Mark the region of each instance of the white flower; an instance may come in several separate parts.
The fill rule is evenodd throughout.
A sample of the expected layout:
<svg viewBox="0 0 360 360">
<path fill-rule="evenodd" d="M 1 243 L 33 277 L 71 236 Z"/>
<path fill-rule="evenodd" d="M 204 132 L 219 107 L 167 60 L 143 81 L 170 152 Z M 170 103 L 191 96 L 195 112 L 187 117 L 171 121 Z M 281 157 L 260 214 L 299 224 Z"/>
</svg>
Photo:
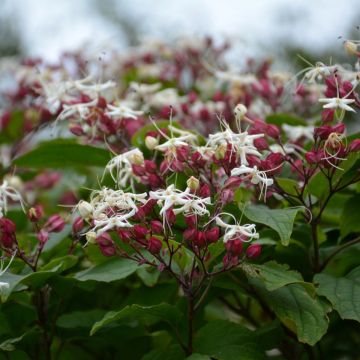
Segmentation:
<svg viewBox="0 0 360 360">
<path fill-rule="evenodd" d="M 323 98 L 319 99 L 320 104 L 321 103 L 325 103 L 325 105 L 323 105 L 323 108 L 328 109 L 341 109 L 345 111 L 357 112 L 354 109 L 348 105 L 351 104 L 355 102 L 355 100 L 353 99 L 339 98 L 341 97 L 335 97 L 333 98 Z"/>
<path fill-rule="evenodd" d="M 309 71 L 306 72 L 304 77 L 310 82 L 308 83 L 314 83 L 317 81 L 315 80 L 320 80 L 331 75 L 337 68 L 338 65 L 328 66 L 327 66 L 321 62 L 317 62 L 314 66 L 310 66 L 312 67 L 305 69 Z"/>
<path fill-rule="evenodd" d="M 95 83 L 85 84 L 93 79 L 93 78 L 90 74 L 90 76 L 84 79 L 76 81 L 74 81 L 74 85 L 76 89 L 90 96 L 90 97 L 94 97 L 94 95 L 97 99 L 99 95 L 104 91 L 115 88 L 117 86 L 115 82 L 110 80 L 104 83 Z"/>
<path fill-rule="evenodd" d="M 247 131 L 236 133 L 232 131 L 229 125 L 223 121 L 221 125 L 225 128 L 224 131 L 215 133 L 216 134 L 210 134 L 206 146 L 213 148 L 214 152 L 219 147 L 223 147 L 229 144 L 232 146 L 232 150 L 235 152 L 236 156 L 240 158 L 241 164 L 248 165 L 246 155 L 252 155 L 260 157 L 261 155 L 253 144 L 255 139 L 260 138 L 264 136 L 264 134 L 259 134 L 249 135 Z"/>
<path fill-rule="evenodd" d="M 10 186 L 7 180 L 3 180 L 2 186 L 1 184 L 0 187 L 0 218 L 4 216 L 4 214 L 6 214 L 8 206 L 8 202 L 9 200 L 17 202 L 19 202 L 25 213 L 24 204 L 24 202 L 22 197 L 20 194 L 14 187 Z"/>
<path fill-rule="evenodd" d="M 166 189 L 160 189 L 149 193 L 150 198 L 158 201 L 158 205 L 161 206 L 160 215 L 162 215 L 165 222 L 166 213 L 169 209 L 173 210 L 174 214 L 178 214 L 183 213 L 187 215 L 195 214 L 200 216 L 209 215 L 209 211 L 207 210 L 206 205 L 210 205 L 211 201 L 210 197 L 205 198 L 201 198 L 195 195 L 190 193 L 190 189 L 188 187 L 184 192 L 175 188 L 174 183 Z"/>
<path fill-rule="evenodd" d="M 0 276 L 2 276 L 9 268 L 16 255 L 17 251 L 14 251 L 7 265 L 5 265 L 5 261 L 6 257 L 0 257 Z"/>
<path fill-rule="evenodd" d="M 92 193 L 90 203 L 93 209 L 92 213 L 89 217 L 93 219 L 95 227 L 91 230 L 96 232 L 96 234 L 99 235 L 106 231 L 111 230 L 117 227 L 129 227 L 133 226 L 129 223 L 128 219 L 135 215 L 138 210 L 138 204 L 145 204 L 147 201 L 147 193 L 137 194 L 131 193 L 120 190 L 115 190 L 104 188 Z"/>
<path fill-rule="evenodd" d="M 180 100 L 180 98 L 178 94 L 176 89 L 170 88 L 168 88 L 157 92 L 151 96 L 148 100 L 148 104 L 153 107 L 160 108 L 171 105 L 175 107 L 175 106 L 179 104 Z"/>
<path fill-rule="evenodd" d="M 253 239 L 258 239 L 260 235 L 256 232 L 256 228 L 255 224 L 249 224 L 241 225 L 238 223 L 233 215 L 226 213 L 220 213 L 215 219 L 217 225 L 224 228 L 225 230 L 224 238 L 223 239 L 224 243 L 227 243 L 229 241 L 234 240 L 239 237 L 242 237 L 242 241 L 249 242 Z M 220 215 L 227 215 L 233 218 L 235 222 L 235 225 L 225 223 L 220 217 Z M 244 239 L 245 236 L 249 239 Z"/>
<path fill-rule="evenodd" d="M 264 195 L 266 196 L 267 187 L 273 185 L 273 179 L 268 179 L 265 171 L 259 171 L 255 165 L 253 168 L 248 167 L 242 164 L 239 168 L 235 168 L 231 170 L 231 175 L 233 176 L 248 175 L 252 184 L 256 184 L 254 185 L 260 184 L 260 188 L 261 190 L 259 198 L 261 198 L 262 195 L 265 189 L 265 193 Z"/>
<path fill-rule="evenodd" d="M 291 126 L 287 124 L 282 124 L 282 128 L 286 134 L 289 140 L 295 142 L 299 139 L 303 137 L 309 140 L 312 140 L 313 138 L 314 126 Z"/>
<path fill-rule="evenodd" d="M 65 104 L 63 105 L 63 109 L 60 114 L 59 113 L 58 119 L 64 119 L 77 115 L 82 119 L 86 119 L 90 112 L 90 108 L 97 106 L 98 100 L 96 99 L 93 100 L 89 102 L 85 103 L 70 104 L 72 105 Z"/>
<path fill-rule="evenodd" d="M 7 296 L 10 286 L 10 284 L 6 282 L 1 282 L 0 280 L 0 299 L 4 297 L 8 297 Z"/>
<path fill-rule="evenodd" d="M 165 142 L 159 145 L 155 146 L 155 150 L 158 150 L 165 153 L 165 156 L 169 163 L 170 163 L 177 158 L 177 148 L 179 147 L 191 145 L 196 144 L 197 140 L 197 136 L 187 131 L 181 130 L 169 124 L 168 128 L 171 133 L 171 137 L 168 136 L 158 128 L 157 128 L 160 133 L 166 140 Z M 179 135 L 178 137 L 174 137 L 174 134 Z"/>
<path fill-rule="evenodd" d="M 136 111 L 125 105 L 119 105 L 117 106 L 109 104 L 108 103 L 107 107 L 110 111 L 105 112 L 105 116 L 106 115 L 113 117 L 116 117 L 121 119 L 124 118 L 131 118 L 136 120 L 137 118 L 143 114 L 143 111 Z"/>
<path fill-rule="evenodd" d="M 113 180 L 117 183 L 119 187 L 125 187 L 130 179 L 132 186 L 133 178 L 137 178 L 133 173 L 132 164 L 140 164 L 144 162 L 144 158 L 142 152 L 137 148 L 116 156 L 109 161 L 105 168 L 105 172 L 108 170 Z"/>
</svg>

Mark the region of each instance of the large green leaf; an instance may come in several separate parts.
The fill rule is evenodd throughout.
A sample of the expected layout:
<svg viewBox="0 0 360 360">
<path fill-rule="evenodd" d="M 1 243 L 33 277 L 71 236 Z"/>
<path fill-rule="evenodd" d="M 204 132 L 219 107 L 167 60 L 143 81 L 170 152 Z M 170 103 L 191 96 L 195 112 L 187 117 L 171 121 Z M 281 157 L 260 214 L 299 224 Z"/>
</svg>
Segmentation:
<svg viewBox="0 0 360 360">
<path fill-rule="evenodd" d="M 297 116 L 283 113 L 279 113 L 275 114 L 271 114 L 266 117 L 266 122 L 272 124 L 278 125 L 287 124 L 293 126 L 308 126 L 307 122 L 303 119 Z"/>
<path fill-rule="evenodd" d="M 99 321 L 94 324 L 91 330 L 90 336 L 91 335 L 95 334 L 98 330 L 107 325 L 114 322 L 121 320 L 127 319 L 135 320 L 139 320 L 152 323 L 162 321 L 171 324 L 175 324 L 183 319 L 181 312 L 174 306 L 167 304 L 163 303 L 158 305 L 150 306 L 143 306 L 135 304 L 131 305 L 125 307 L 119 311 L 113 311 L 109 312 Z"/>
<path fill-rule="evenodd" d="M 264 224 L 268 226 L 277 232 L 280 236 L 281 242 L 284 246 L 288 246 L 292 232 L 295 218 L 298 212 L 304 208 L 302 207 L 297 207 L 282 209 L 270 209 L 265 206 L 261 205 L 248 205 L 244 211 L 244 215 L 250 220 L 256 223 Z"/>
<path fill-rule="evenodd" d="M 274 261 L 271 261 L 261 265 L 255 264 L 243 264 L 242 268 L 246 273 L 250 277 L 257 277 L 261 279 L 265 286 L 267 290 L 272 291 L 292 283 L 303 283 L 303 279 L 300 273 L 293 270 L 289 270 L 289 266 L 286 264 L 280 264 Z"/>
<path fill-rule="evenodd" d="M 256 334 L 243 326 L 235 323 L 223 320 L 216 320 L 209 323 L 199 330 L 195 336 L 194 345 L 195 352 L 208 355 L 219 360 L 237 360 L 239 359 L 246 360 L 266 359 L 264 352 L 259 344 L 259 339 Z"/>
<path fill-rule="evenodd" d="M 81 281 L 85 281 L 92 280 L 102 282 L 110 282 L 123 279 L 134 273 L 138 268 L 138 264 L 134 261 L 122 258 L 114 258 L 110 260 L 94 266 L 87 269 L 76 274 L 76 279 Z"/>
<path fill-rule="evenodd" d="M 299 341 L 308 344 L 312 346 L 320 340 L 326 332 L 328 327 L 328 320 L 325 307 L 317 297 L 311 296 L 305 287 L 299 284 L 291 284 L 270 292 L 258 280 L 252 281 L 257 291 L 275 313 L 280 321 L 289 329 L 297 335 Z"/>
<path fill-rule="evenodd" d="M 172 344 L 164 349 L 155 349 L 151 351 L 147 354 L 142 357 L 141 360 L 184 360 L 185 356 L 183 351 L 179 345 Z M 198 360 L 200 359 L 194 358 Z M 202 359 L 201 360 L 205 360 L 206 359 Z"/>
<path fill-rule="evenodd" d="M 360 223 L 359 219 L 360 205 L 360 194 L 356 194 L 347 201 L 344 206 L 342 212 L 341 216 L 340 225 L 341 235 L 344 237 L 353 232 L 360 232 Z"/>
<path fill-rule="evenodd" d="M 342 319 L 351 319 L 360 322 L 360 283 L 358 279 L 352 275 L 355 273 L 350 273 L 347 277 L 336 278 L 330 275 L 324 274 L 317 274 L 314 279 L 319 285 L 317 290 L 318 294 L 326 297 L 331 303 L 334 308 L 339 314 Z M 360 267 L 357 267 L 356 274 L 358 275 L 360 271 Z"/>
<path fill-rule="evenodd" d="M 91 328 L 94 323 L 99 320 L 102 319 L 106 311 L 99 309 L 92 309 L 94 310 L 80 311 L 76 311 L 69 313 L 64 314 L 60 316 L 57 320 L 56 325 L 63 328 Z"/>
<path fill-rule="evenodd" d="M 13 161 L 13 165 L 32 168 L 56 168 L 79 167 L 93 166 L 98 167 L 104 167 L 110 159 L 110 153 L 106 150 L 86 145 L 80 145 L 71 140 L 62 139 L 55 140 L 41 143 L 37 148 L 17 158 Z"/>
<path fill-rule="evenodd" d="M 70 255 L 52 260 L 48 265 L 41 269 L 36 272 L 31 272 L 27 274 L 21 275 L 14 274 L 7 272 L 0 277 L 0 281 L 9 283 L 9 288 L 3 290 L 0 294 L 1 301 L 5 302 L 10 295 L 14 290 L 20 290 L 24 289 L 24 286 L 28 286 L 32 288 L 38 288 L 44 285 L 51 278 L 73 266 L 77 261 L 77 257 Z"/>
</svg>

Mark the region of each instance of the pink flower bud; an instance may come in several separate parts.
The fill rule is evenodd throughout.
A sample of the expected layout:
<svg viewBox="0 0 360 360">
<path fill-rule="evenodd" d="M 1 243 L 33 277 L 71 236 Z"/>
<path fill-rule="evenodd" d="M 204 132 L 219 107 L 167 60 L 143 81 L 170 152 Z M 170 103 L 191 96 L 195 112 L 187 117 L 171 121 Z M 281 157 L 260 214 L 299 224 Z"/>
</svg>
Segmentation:
<svg viewBox="0 0 360 360">
<path fill-rule="evenodd" d="M 166 211 L 166 215 L 167 221 L 169 224 L 169 225 L 173 225 L 176 221 L 176 216 L 173 210 L 171 209 L 169 209 Z"/>
<path fill-rule="evenodd" d="M 73 124 L 69 126 L 69 128 L 70 132 L 76 136 L 81 136 L 85 134 L 85 133 L 82 126 L 79 124 Z"/>
<path fill-rule="evenodd" d="M 237 177 L 231 177 L 227 179 L 224 185 L 224 188 L 234 189 L 239 187 L 243 180 L 241 178 Z"/>
<path fill-rule="evenodd" d="M 133 227 L 133 231 L 135 236 L 137 240 L 145 238 L 148 232 L 148 229 L 145 227 L 141 225 L 136 225 Z"/>
<path fill-rule="evenodd" d="M 43 208 L 41 205 L 37 205 L 35 206 L 30 208 L 28 211 L 27 215 L 30 221 L 33 222 L 38 222 L 44 214 Z"/>
<path fill-rule="evenodd" d="M 146 173 L 146 171 L 144 167 L 140 165 L 132 164 L 132 170 L 135 175 L 140 176 L 144 176 Z"/>
<path fill-rule="evenodd" d="M 56 214 L 50 216 L 44 226 L 45 229 L 49 232 L 60 232 L 64 229 L 65 225 L 65 221 L 64 220 L 60 215 Z"/>
<path fill-rule="evenodd" d="M 157 220 L 152 220 L 150 224 L 151 224 L 151 229 L 152 233 L 157 234 L 162 234 L 163 232 L 163 226 L 161 222 Z"/>
<path fill-rule="evenodd" d="M 246 253 L 247 258 L 252 259 L 254 259 L 260 256 L 262 249 L 261 245 L 259 244 L 252 244 L 247 248 Z"/>
<path fill-rule="evenodd" d="M 340 133 L 340 134 L 344 133 L 345 129 L 345 125 L 344 123 L 340 123 L 332 127 L 332 132 Z"/>
<path fill-rule="evenodd" d="M 81 231 L 84 227 L 84 222 L 82 218 L 81 217 L 77 217 L 74 221 L 72 226 L 72 230 L 75 234 Z"/>
<path fill-rule="evenodd" d="M 158 175 L 154 174 L 150 174 L 148 178 L 149 183 L 152 189 L 156 189 L 160 187 L 162 183 L 162 181 L 160 177 Z"/>
<path fill-rule="evenodd" d="M 156 163 L 150 160 L 144 160 L 144 162 L 145 170 L 149 173 L 156 173 L 157 169 L 157 167 Z"/>
<path fill-rule="evenodd" d="M 316 152 L 314 151 L 310 151 L 306 153 L 305 156 L 306 159 L 309 164 L 314 164 L 318 162 L 318 156 Z"/>
<path fill-rule="evenodd" d="M 262 151 L 268 149 L 268 144 L 265 138 L 259 138 L 254 140 L 254 145 L 258 150 Z"/>
<path fill-rule="evenodd" d="M 9 219 L 7 218 L 2 217 L 4 218 L 0 218 L 0 245 L 6 248 L 12 248 L 16 243 L 16 235 L 15 233 L 16 229 L 16 224 Z"/>
<path fill-rule="evenodd" d="M 130 231 L 129 230 L 117 229 L 117 233 L 121 239 L 124 243 L 128 243 L 132 238 L 132 235 Z"/>
<path fill-rule="evenodd" d="M 187 227 L 192 228 L 196 227 L 197 222 L 197 218 L 196 215 L 188 215 L 190 216 L 186 216 L 184 217 L 185 223 L 189 226 Z"/>
<path fill-rule="evenodd" d="M 116 253 L 116 248 L 113 246 L 99 246 L 99 248 L 101 252 L 104 256 L 109 257 L 114 256 Z"/>
<path fill-rule="evenodd" d="M 197 235 L 197 233 L 196 229 L 192 228 L 187 228 L 183 233 L 183 237 L 186 242 L 192 242 Z"/>
<path fill-rule="evenodd" d="M 360 151 L 360 139 L 356 139 L 352 141 L 349 146 L 349 151 L 352 152 Z"/>
<path fill-rule="evenodd" d="M 201 231 L 198 231 L 196 235 L 193 240 L 193 244 L 198 247 L 201 248 L 205 246 L 206 244 L 206 240 L 205 233 Z"/>
<path fill-rule="evenodd" d="M 322 112 L 322 122 L 326 123 L 329 122 L 333 121 L 335 112 L 335 110 L 331 109 L 324 109 Z"/>
<path fill-rule="evenodd" d="M 213 243 L 219 240 L 220 231 L 219 227 L 213 227 L 205 232 L 206 241 L 209 243 Z"/>
<path fill-rule="evenodd" d="M 114 243 L 110 235 L 111 234 L 106 233 L 102 233 L 102 234 L 96 237 L 96 241 L 101 247 L 105 247 L 112 246 Z"/>
<path fill-rule="evenodd" d="M 205 184 L 201 186 L 199 191 L 199 195 L 203 198 L 210 197 L 211 195 L 211 190 L 209 186 L 210 185 Z"/>
<path fill-rule="evenodd" d="M 314 136 L 317 137 L 318 137 L 323 140 L 326 140 L 332 132 L 334 132 L 332 127 L 327 125 L 324 125 L 314 129 Z"/>
<path fill-rule="evenodd" d="M 150 238 L 148 241 L 147 248 L 150 253 L 154 254 L 158 254 L 161 250 L 162 246 L 162 241 L 155 237 L 150 237 Z"/>
<path fill-rule="evenodd" d="M 280 136 L 280 132 L 279 127 L 273 124 L 268 124 L 267 128 L 266 129 L 266 134 L 271 137 L 275 139 L 276 139 Z"/>
<path fill-rule="evenodd" d="M 178 160 L 182 162 L 186 161 L 188 157 L 189 151 L 189 147 L 187 146 L 176 147 L 176 155 Z"/>
<path fill-rule="evenodd" d="M 230 189 L 224 189 L 221 193 L 220 197 L 223 204 L 227 204 L 233 201 L 234 197 L 234 191 Z"/>
<path fill-rule="evenodd" d="M 40 244 L 44 245 L 48 240 L 49 238 L 49 232 L 45 231 L 47 230 L 42 229 L 37 235 L 37 237 L 40 242 Z"/>
<path fill-rule="evenodd" d="M 49 189 L 51 188 L 60 180 L 61 176 L 59 173 L 55 172 L 45 172 L 35 177 L 35 184 L 39 187 L 43 189 Z"/>
<path fill-rule="evenodd" d="M 242 251 L 243 247 L 243 243 L 241 239 L 239 238 L 240 239 L 229 240 L 225 245 L 226 250 L 232 254 L 235 255 L 239 255 Z"/>
</svg>

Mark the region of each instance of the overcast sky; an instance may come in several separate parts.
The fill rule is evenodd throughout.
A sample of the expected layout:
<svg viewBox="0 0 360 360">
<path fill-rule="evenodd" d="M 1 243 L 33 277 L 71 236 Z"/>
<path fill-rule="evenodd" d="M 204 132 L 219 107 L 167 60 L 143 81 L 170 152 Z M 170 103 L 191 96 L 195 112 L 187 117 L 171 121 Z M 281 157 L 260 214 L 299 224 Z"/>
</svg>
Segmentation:
<svg viewBox="0 0 360 360">
<path fill-rule="evenodd" d="M 118 0 L 115 8 L 111 10 L 131 19 L 131 23 L 136 25 L 144 35 L 157 36 L 170 39 L 177 35 L 186 34 L 208 34 L 218 36 L 229 36 L 236 39 L 238 45 L 248 55 L 261 52 L 270 53 L 284 41 L 312 50 L 322 50 L 332 46 L 338 47 L 342 44 L 337 38 L 341 35 L 346 35 L 351 26 L 355 24 L 360 12 L 358 0 L 218 0 L 135 0 L 122 1 Z M 104 19 L 97 11 L 93 0 L 1 0 L 0 5 L 0 13 L 9 13 L 20 28 L 20 34 L 26 53 L 30 55 L 39 55 L 54 61 L 62 51 L 76 48 L 88 41 L 94 49 L 103 49 L 110 44 L 120 46 L 125 45 L 125 40 L 118 28 Z"/>
</svg>

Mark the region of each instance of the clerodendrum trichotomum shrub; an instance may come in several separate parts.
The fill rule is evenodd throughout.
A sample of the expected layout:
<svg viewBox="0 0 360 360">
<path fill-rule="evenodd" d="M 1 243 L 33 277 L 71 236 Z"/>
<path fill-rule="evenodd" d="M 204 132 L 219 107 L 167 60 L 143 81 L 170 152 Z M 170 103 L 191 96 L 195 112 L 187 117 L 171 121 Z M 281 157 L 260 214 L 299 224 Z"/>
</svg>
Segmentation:
<svg viewBox="0 0 360 360">
<path fill-rule="evenodd" d="M 345 41 L 345 49 L 355 60 L 355 66 L 312 64 L 296 76 L 272 70 L 268 61 L 260 64 L 250 61 L 242 72 L 230 72 L 224 58 L 228 45 L 216 47 L 210 38 L 195 42 L 183 41 L 170 46 L 158 43 L 119 54 L 112 52 L 101 60 L 89 60 L 84 53 L 65 54 L 56 66 L 34 59 L 2 66 L 11 84 L 2 96 L 1 127 L 0 236 L 1 255 L 0 289 L 0 357 L 6 359 L 139 359 L 147 360 L 216 359 L 358 359 L 360 344 L 360 143 L 357 110 L 360 106 L 358 43 Z"/>
</svg>

